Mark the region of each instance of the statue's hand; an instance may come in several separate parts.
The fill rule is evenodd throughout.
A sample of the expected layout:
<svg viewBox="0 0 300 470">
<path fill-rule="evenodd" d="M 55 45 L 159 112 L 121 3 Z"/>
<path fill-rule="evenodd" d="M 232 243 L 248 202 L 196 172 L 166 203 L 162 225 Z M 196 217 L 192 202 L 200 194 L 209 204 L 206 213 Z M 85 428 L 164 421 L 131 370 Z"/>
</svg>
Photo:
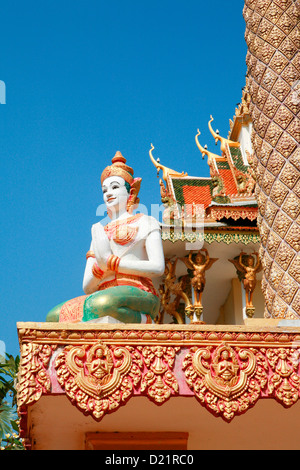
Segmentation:
<svg viewBox="0 0 300 470">
<path fill-rule="evenodd" d="M 98 266 L 104 271 L 107 269 L 107 261 L 112 252 L 109 241 L 103 226 L 99 223 L 92 226 L 92 238 L 93 248 Z"/>
</svg>

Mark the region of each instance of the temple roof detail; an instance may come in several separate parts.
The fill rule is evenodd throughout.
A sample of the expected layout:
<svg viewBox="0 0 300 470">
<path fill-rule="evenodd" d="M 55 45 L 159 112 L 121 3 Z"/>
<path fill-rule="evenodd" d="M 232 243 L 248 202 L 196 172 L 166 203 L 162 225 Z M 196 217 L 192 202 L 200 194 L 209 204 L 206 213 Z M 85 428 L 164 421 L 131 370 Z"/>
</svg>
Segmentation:
<svg viewBox="0 0 300 470">
<path fill-rule="evenodd" d="M 152 162 L 157 170 L 157 177 L 162 170 L 162 179 L 159 180 L 161 188 L 161 199 L 166 208 L 164 222 L 172 224 L 170 217 L 171 211 L 176 226 L 176 220 L 191 219 L 201 205 L 204 212 L 204 221 L 208 223 L 221 222 L 234 227 L 239 219 L 240 225 L 249 227 L 254 229 L 257 217 L 257 203 L 255 197 L 255 175 L 251 164 L 252 160 L 250 152 L 246 150 L 246 159 L 242 152 L 241 141 L 230 138 L 226 138 L 220 135 L 219 131 L 212 128 L 213 117 L 211 115 L 208 125 L 210 131 L 215 142 L 220 144 L 220 154 L 214 153 L 209 150 L 207 145 L 203 146 L 199 140 L 201 133 L 199 128 L 195 137 L 196 145 L 204 160 L 207 156 L 207 163 L 209 167 L 210 176 L 206 177 L 196 176 L 189 176 L 184 170 L 180 173 L 161 164 L 159 159 L 155 160 L 153 153 L 154 148 L 152 144 L 149 154 Z M 245 117 L 249 111 L 247 85 L 243 91 L 242 103 L 236 111 L 236 117 Z"/>
</svg>

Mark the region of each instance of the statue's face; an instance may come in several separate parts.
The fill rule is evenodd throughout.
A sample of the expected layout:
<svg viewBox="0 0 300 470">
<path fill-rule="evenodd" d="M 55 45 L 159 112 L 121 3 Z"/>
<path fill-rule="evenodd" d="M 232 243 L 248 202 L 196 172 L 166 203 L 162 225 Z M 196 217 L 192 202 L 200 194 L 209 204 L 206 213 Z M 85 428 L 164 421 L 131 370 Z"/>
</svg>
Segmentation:
<svg viewBox="0 0 300 470">
<path fill-rule="evenodd" d="M 196 256 L 196 263 L 202 264 L 204 261 L 204 256 L 202 254 L 198 253 Z"/>
<path fill-rule="evenodd" d="M 251 267 L 254 265 L 254 261 L 253 257 L 250 256 L 248 259 L 248 266 L 252 266 Z"/>
<path fill-rule="evenodd" d="M 119 211 L 122 210 L 126 210 L 127 202 L 129 195 L 127 189 L 125 185 L 125 180 L 118 176 L 112 176 L 105 179 L 102 185 L 103 197 L 105 203 L 108 209 Z"/>
</svg>

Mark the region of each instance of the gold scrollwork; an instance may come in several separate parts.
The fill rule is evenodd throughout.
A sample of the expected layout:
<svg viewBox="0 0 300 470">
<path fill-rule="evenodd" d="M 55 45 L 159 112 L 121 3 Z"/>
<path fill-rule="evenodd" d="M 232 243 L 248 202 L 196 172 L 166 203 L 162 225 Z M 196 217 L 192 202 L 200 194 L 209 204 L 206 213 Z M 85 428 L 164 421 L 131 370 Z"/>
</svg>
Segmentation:
<svg viewBox="0 0 300 470">
<path fill-rule="evenodd" d="M 212 346 L 205 348 L 192 348 L 183 363 L 183 368 L 185 372 L 187 383 L 194 392 L 196 396 L 203 404 L 217 415 L 221 415 L 225 420 L 229 421 L 233 419 L 235 415 L 240 414 L 244 412 L 257 401 L 261 393 L 261 389 L 267 382 L 266 364 L 261 368 L 261 358 L 256 356 L 255 351 L 250 349 L 243 349 L 235 350 L 229 345 L 224 343 L 215 348 Z M 260 365 L 258 368 L 258 361 Z"/>
<path fill-rule="evenodd" d="M 298 400 L 299 396 L 300 378 L 298 374 L 299 360 L 299 355 L 297 355 L 295 350 L 284 348 L 274 349 L 276 348 L 266 350 L 266 356 L 268 359 L 269 364 L 272 370 L 272 373 L 269 379 L 268 390 L 270 394 L 274 394 L 277 400 L 279 400 L 284 406 L 288 407 L 294 404 Z"/>
<path fill-rule="evenodd" d="M 20 410 L 22 406 L 32 404 L 39 400 L 43 393 L 48 393 L 51 389 L 51 380 L 47 369 L 53 352 L 57 347 L 53 345 L 30 343 L 24 343 L 21 347 L 21 355 L 17 388 L 17 402 L 18 410 Z"/>
<path fill-rule="evenodd" d="M 143 376 L 141 384 L 141 392 L 147 391 L 147 395 L 151 398 L 158 404 L 162 404 L 173 394 L 177 394 L 179 387 L 176 377 L 170 370 L 174 364 L 176 353 L 181 349 L 178 347 L 147 346 L 145 347 L 138 347 L 142 354 L 146 367 L 147 365 L 148 371 Z"/>
<path fill-rule="evenodd" d="M 133 392 L 133 386 L 139 382 L 141 375 L 141 364 L 135 354 L 131 354 L 132 347 L 116 347 L 111 349 L 106 345 L 99 342 L 91 346 L 86 345 L 82 346 L 67 346 L 64 350 L 57 358 L 55 364 L 57 371 L 57 378 L 59 382 L 72 402 L 87 414 L 91 414 L 95 420 L 100 420 L 107 413 L 116 409 L 130 398 Z"/>
</svg>

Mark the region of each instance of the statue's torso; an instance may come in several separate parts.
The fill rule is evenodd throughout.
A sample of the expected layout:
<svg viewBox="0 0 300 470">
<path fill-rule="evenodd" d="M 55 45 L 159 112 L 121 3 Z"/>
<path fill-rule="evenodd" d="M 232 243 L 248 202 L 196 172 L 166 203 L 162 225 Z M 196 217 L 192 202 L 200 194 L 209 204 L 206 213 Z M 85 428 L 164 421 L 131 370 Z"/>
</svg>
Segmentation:
<svg viewBox="0 0 300 470">
<path fill-rule="evenodd" d="M 137 214 L 137 215 L 124 220 L 116 221 L 108 224 L 105 228 L 106 233 L 110 241 L 111 250 L 113 254 L 125 260 L 147 260 L 148 258 L 146 248 L 146 241 L 149 234 L 155 231 L 159 234 L 160 228 L 158 221 L 152 217 L 144 214 Z M 114 279 L 115 275 L 114 274 L 107 276 L 103 279 L 103 283 Z M 130 220 L 128 224 L 126 224 L 126 220 Z M 138 271 L 136 275 L 140 275 Z"/>
</svg>

